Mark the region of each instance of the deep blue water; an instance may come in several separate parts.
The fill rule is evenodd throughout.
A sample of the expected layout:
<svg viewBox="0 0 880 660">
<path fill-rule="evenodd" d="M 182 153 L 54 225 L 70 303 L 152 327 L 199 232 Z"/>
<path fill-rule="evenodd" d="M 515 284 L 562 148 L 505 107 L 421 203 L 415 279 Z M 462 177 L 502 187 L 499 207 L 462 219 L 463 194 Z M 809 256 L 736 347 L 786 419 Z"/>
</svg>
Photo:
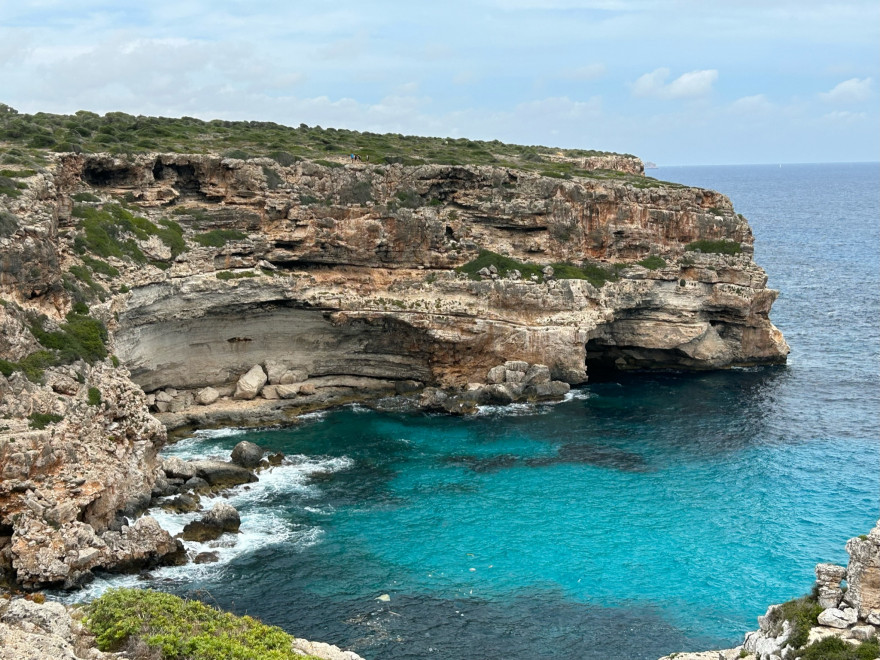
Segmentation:
<svg viewBox="0 0 880 660">
<path fill-rule="evenodd" d="M 150 586 L 193 595 L 240 613 L 250 613 L 299 635 L 351 647 L 366 658 L 556 658 L 651 659 L 672 651 L 736 645 L 769 605 L 809 591 L 817 561 L 845 562 L 844 541 L 871 528 L 880 514 L 880 391 L 877 366 L 880 344 L 879 165 L 878 164 L 664 168 L 650 173 L 659 178 L 717 189 L 729 195 L 754 228 L 757 260 L 770 274 L 770 286 L 783 291 L 771 314 L 793 348 L 788 366 L 701 374 L 632 375 L 585 387 L 559 406 L 492 408 L 473 419 L 348 409 L 312 416 L 294 429 L 198 434 L 169 449 L 181 457 L 227 452 L 244 437 L 282 451 L 296 461 L 261 477 L 261 483 L 230 498 L 243 514 L 243 532 L 233 547 L 222 547 L 220 564 L 157 571 Z M 164 515 L 162 523 L 179 530 L 183 522 Z"/>
</svg>

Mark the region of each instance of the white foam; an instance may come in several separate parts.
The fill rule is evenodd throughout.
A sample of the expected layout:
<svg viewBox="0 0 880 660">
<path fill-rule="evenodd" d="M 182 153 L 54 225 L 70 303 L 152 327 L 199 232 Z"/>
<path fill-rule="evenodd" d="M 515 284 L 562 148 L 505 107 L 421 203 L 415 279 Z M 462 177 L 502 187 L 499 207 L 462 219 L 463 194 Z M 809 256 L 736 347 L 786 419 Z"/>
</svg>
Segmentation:
<svg viewBox="0 0 880 660">
<path fill-rule="evenodd" d="M 595 395 L 591 392 L 585 389 L 572 389 L 564 395 L 564 401 L 579 400 L 586 400 L 591 398 Z"/>
<path fill-rule="evenodd" d="M 182 541 L 190 559 L 202 552 L 217 553 L 218 561 L 204 564 L 189 564 L 179 567 L 162 567 L 152 570 L 146 584 L 158 581 L 183 583 L 202 578 L 219 579 L 231 561 L 241 556 L 275 545 L 284 544 L 284 552 L 296 552 L 320 542 L 325 530 L 319 527 L 294 523 L 279 514 L 298 505 L 306 512 L 328 514 L 333 512 L 332 507 L 321 508 L 313 506 L 321 494 L 320 488 L 308 482 L 310 475 L 323 472 L 336 472 L 350 468 L 354 462 L 347 457 L 292 455 L 285 458 L 284 464 L 259 472 L 259 482 L 237 487 L 226 493 L 227 497 L 220 495 L 201 497 L 202 511 L 178 514 L 155 507 L 147 512 L 173 536 L 180 534 L 186 524 L 202 516 L 218 501 L 226 501 L 239 510 L 241 518 L 240 534 L 223 534 L 218 540 L 206 542 Z M 65 602 L 79 602 L 96 598 L 109 588 L 116 587 L 145 585 L 144 577 L 135 575 L 101 576 L 81 590 L 71 594 L 59 594 L 54 597 Z M 278 506 L 261 506 L 261 504 L 278 496 L 285 500 L 284 511 Z"/>
<path fill-rule="evenodd" d="M 548 404 L 520 403 L 512 403 L 505 405 L 482 405 L 477 407 L 476 416 L 525 416 L 545 414 L 550 410 Z"/>
</svg>

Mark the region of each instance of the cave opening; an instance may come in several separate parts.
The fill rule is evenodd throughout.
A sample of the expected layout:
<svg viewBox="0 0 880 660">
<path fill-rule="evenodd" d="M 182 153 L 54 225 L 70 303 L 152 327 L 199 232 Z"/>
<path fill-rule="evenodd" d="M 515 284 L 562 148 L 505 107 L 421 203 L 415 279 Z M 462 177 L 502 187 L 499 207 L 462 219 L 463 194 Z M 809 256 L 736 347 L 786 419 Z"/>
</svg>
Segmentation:
<svg viewBox="0 0 880 660">
<path fill-rule="evenodd" d="M 131 167 L 107 167 L 97 163 L 85 165 L 82 174 L 82 180 L 90 186 L 95 187 L 115 187 L 133 185 L 137 180 L 136 172 Z"/>
<path fill-rule="evenodd" d="M 152 169 L 153 176 L 156 181 L 169 181 L 181 196 L 200 197 L 206 198 L 207 196 L 202 193 L 200 183 L 194 166 L 189 164 L 180 165 L 176 164 L 165 164 L 161 160 L 157 160 Z"/>
<path fill-rule="evenodd" d="M 601 382 L 606 382 L 615 380 L 623 370 L 619 361 L 619 356 L 615 355 L 614 347 L 601 344 L 593 338 L 586 343 L 586 355 L 585 364 L 588 378 L 590 383 Z"/>
</svg>

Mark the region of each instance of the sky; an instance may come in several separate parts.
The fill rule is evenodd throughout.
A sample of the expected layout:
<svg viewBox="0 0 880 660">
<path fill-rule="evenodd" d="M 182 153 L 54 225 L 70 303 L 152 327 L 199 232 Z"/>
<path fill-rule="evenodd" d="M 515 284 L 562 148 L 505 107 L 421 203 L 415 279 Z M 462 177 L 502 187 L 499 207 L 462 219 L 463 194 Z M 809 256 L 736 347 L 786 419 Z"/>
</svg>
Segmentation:
<svg viewBox="0 0 880 660">
<path fill-rule="evenodd" d="M 662 165 L 880 161 L 880 3 L 875 0 L 504 0 L 297 1 L 151 0 L 0 0 L 0 101 L 24 112 L 124 111 L 133 114 L 255 120 L 380 132 L 456 137 L 631 153 Z"/>
</svg>

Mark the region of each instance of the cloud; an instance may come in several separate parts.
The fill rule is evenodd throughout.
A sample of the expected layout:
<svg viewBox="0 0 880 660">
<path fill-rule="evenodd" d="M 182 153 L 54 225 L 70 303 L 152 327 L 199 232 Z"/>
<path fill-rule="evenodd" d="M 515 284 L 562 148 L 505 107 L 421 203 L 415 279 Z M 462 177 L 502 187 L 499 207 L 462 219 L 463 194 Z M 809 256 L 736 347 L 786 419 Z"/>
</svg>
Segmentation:
<svg viewBox="0 0 880 660">
<path fill-rule="evenodd" d="M 771 110 L 775 107 L 773 103 L 768 100 L 764 94 L 757 94 L 749 96 L 742 97 L 733 102 L 730 107 L 734 112 L 742 114 L 760 114 L 765 113 Z"/>
<path fill-rule="evenodd" d="M 870 96 L 872 85 L 872 79 L 869 77 L 862 79 L 854 78 L 841 82 L 828 92 L 822 93 L 819 95 L 824 101 L 834 103 L 857 103 L 865 100 Z"/>
<path fill-rule="evenodd" d="M 867 115 L 863 112 L 839 111 L 834 111 L 824 115 L 821 119 L 834 123 L 851 123 L 866 119 Z"/>
<path fill-rule="evenodd" d="M 712 92 L 712 87 L 718 76 L 718 71 L 714 69 L 706 70 L 698 70 L 686 73 L 668 83 L 664 82 L 668 79 L 671 71 L 667 68 L 658 68 L 652 72 L 644 74 L 632 84 L 631 89 L 634 96 L 643 97 L 653 97 L 666 99 L 693 98 L 704 96 Z"/>
</svg>

